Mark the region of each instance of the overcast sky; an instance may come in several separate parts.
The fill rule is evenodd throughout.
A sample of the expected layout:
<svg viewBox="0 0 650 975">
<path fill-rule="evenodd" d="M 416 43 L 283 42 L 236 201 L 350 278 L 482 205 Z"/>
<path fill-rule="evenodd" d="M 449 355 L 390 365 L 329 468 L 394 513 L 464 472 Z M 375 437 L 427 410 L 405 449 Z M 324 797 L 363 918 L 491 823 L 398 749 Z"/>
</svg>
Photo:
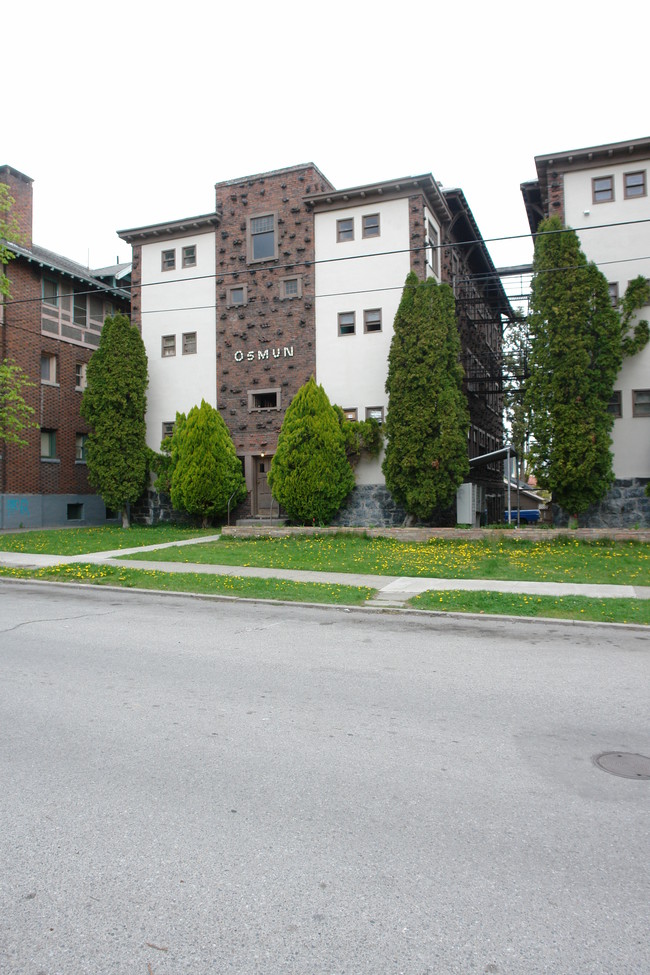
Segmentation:
<svg viewBox="0 0 650 975">
<path fill-rule="evenodd" d="M 312 160 L 337 188 L 429 172 L 444 185 L 462 187 L 485 239 L 528 233 L 519 184 L 535 176 L 534 155 L 647 136 L 647 56 L 650 7 L 645 0 L 629 0 L 619 6 L 597 0 L 573 0 L 547 5 L 519 0 L 439 4 L 434 0 L 412 0 L 407 4 L 333 0 L 312 6 L 295 0 L 231 4 L 137 0 L 125 6 L 77 0 L 4 5 L 2 15 L 2 88 L 0 159 L 34 179 L 34 242 L 95 268 L 130 258 L 130 249 L 116 235 L 116 230 L 213 211 L 215 182 Z M 527 262 L 533 254 L 529 238 L 488 244 L 496 266 Z"/>
</svg>

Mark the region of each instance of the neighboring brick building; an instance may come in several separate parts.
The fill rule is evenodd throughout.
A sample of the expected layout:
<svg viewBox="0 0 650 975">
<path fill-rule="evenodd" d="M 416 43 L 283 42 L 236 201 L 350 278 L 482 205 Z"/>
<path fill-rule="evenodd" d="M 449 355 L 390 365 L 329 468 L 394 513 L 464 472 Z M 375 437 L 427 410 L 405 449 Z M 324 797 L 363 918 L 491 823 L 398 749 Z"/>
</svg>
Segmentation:
<svg viewBox="0 0 650 975">
<path fill-rule="evenodd" d="M 128 285 L 128 266 L 121 265 L 94 272 L 32 243 L 32 179 L 6 165 L 0 168 L 0 183 L 6 184 L 15 201 L 10 214 L 18 221 L 22 236 L 20 245 L 10 244 L 16 258 L 5 267 L 12 295 L 0 308 L 0 359 L 15 360 L 35 384 L 26 394 L 26 400 L 34 408 L 37 427 L 26 432 L 27 447 L 3 445 L 0 457 L 0 528 L 31 527 L 76 524 L 103 524 L 108 519 L 104 504 L 88 484 L 85 456 L 85 439 L 89 430 L 79 413 L 88 360 L 98 343 L 105 316 L 119 310 L 129 312 L 129 293 L 114 285 L 118 278 Z"/>
<path fill-rule="evenodd" d="M 534 157 L 538 179 L 520 184 L 531 230 L 535 234 L 542 219 L 554 215 L 578 232 L 582 249 L 588 258 L 600 266 L 609 283 L 611 297 L 615 305 L 622 299 L 629 281 L 641 274 L 650 279 L 650 259 L 647 246 L 650 215 L 650 197 L 648 193 L 648 175 L 650 171 L 650 138 L 646 138 L 567 151 Z M 649 343 L 642 351 L 625 359 L 617 380 L 610 408 L 615 417 L 612 434 L 613 464 L 616 482 L 602 503 L 581 516 L 581 523 L 594 527 L 618 525 L 629 526 L 650 524 L 650 501 L 644 496 L 644 488 L 650 478 L 650 347 Z M 638 317 L 650 320 L 650 307 L 644 307 Z"/>
<path fill-rule="evenodd" d="M 202 398 L 220 409 L 243 463 L 250 497 L 238 514 L 270 515 L 274 510 L 266 478 L 285 410 L 298 389 L 314 374 L 331 398 L 351 416 L 383 418 L 387 405 L 385 384 L 393 321 L 408 270 L 450 282 L 457 297 L 472 426 L 469 439 L 470 456 L 501 447 L 503 436 L 500 376 L 502 323 L 512 312 L 462 191 L 441 189 L 430 175 L 337 191 L 312 163 L 216 184 L 215 213 L 119 232 L 133 247 L 133 315 L 140 324 L 150 360 L 148 443 L 156 449 L 179 411 L 185 412 Z M 386 492 L 379 460 L 363 459 L 357 468 L 357 489 L 341 519 L 348 522 L 390 522 L 402 518 Z M 502 470 L 478 471 L 477 511 L 485 512 L 490 494 L 491 518 L 501 517 Z"/>
</svg>

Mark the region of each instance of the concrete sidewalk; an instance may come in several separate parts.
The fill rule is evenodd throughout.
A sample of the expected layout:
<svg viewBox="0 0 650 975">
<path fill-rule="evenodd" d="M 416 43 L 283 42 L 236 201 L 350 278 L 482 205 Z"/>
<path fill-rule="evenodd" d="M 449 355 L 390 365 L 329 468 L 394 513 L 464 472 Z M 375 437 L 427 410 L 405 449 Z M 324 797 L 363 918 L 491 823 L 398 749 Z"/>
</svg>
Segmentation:
<svg viewBox="0 0 650 975">
<path fill-rule="evenodd" d="M 128 554 L 153 553 L 157 550 L 218 540 L 220 536 L 216 535 L 149 546 L 69 556 L 38 555 L 30 553 L 0 552 L 0 565 L 21 568 L 36 568 L 64 564 L 84 563 L 99 564 L 106 562 L 127 568 L 136 568 L 163 572 L 196 573 L 248 577 L 284 579 L 300 582 L 333 583 L 354 586 L 365 586 L 376 591 L 368 605 L 401 607 L 412 597 L 428 590 L 457 590 L 490 591 L 531 595 L 563 596 L 574 595 L 599 598 L 629 598 L 650 599 L 650 587 L 625 585 L 603 585 L 549 582 L 464 579 L 445 579 L 433 577 L 401 577 L 352 573 L 193 563 L 158 562 L 153 559 L 126 560 L 120 557 Z"/>
</svg>

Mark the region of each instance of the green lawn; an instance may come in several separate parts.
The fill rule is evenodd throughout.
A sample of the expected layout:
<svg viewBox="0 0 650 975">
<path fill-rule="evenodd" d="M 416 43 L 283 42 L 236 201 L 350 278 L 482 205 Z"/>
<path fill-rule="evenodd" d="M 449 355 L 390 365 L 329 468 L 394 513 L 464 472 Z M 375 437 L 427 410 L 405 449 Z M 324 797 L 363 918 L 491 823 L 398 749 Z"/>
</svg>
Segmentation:
<svg viewBox="0 0 650 975">
<path fill-rule="evenodd" d="M 650 600 L 639 600 L 623 598 L 588 598 L 576 596 L 555 597 L 491 592 L 492 591 L 432 590 L 411 599 L 409 603 L 413 608 L 438 611 L 483 614 L 495 614 L 524 617 L 540 617 L 588 621 L 630 623 L 650 625 Z"/>
<path fill-rule="evenodd" d="M 494 540 L 451 540 L 435 538 L 425 543 L 406 543 L 387 538 L 370 538 L 354 535 L 295 536 L 280 538 L 239 539 L 223 538 L 217 542 L 165 550 L 155 556 L 161 561 L 199 562 L 209 564 L 279 567 L 377 574 L 381 575 L 549 581 L 612 584 L 650 585 L 650 544 L 637 542 L 583 541 L 561 536 L 538 542 L 504 533 Z"/>
<path fill-rule="evenodd" d="M 74 555 L 151 545 L 208 535 L 218 534 L 219 528 L 205 530 L 183 526 L 159 525 L 154 527 L 136 526 L 126 529 L 114 526 L 54 529 L 13 533 L 0 533 L 0 551 L 7 551 L 42 554 L 61 555 Z"/>
<path fill-rule="evenodd" d="M 108 564 L 97 565 L 77 563 L 33 570 L 16 568 L 0 568 L 0 577 L 118 586 L 141 589 L 196 593 L 206 595 L 227 595 L 247 598 L 346 605 L 361 605 L 373 595 L 373 589 L 333 584 L 300 583 L 287 580 L 215 575 L 199 573 L 169 573 L 152 570 L 128 569 Z"/>
</svg>

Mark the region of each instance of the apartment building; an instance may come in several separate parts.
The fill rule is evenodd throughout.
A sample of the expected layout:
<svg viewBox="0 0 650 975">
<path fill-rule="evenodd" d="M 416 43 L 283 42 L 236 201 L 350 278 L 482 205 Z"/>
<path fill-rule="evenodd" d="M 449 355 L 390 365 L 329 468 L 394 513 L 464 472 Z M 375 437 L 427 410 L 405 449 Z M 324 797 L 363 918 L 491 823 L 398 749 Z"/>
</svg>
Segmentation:
<svg viewBox="0 0 650 975">
<path fill-rule="evenodd" d="M 0 528 L 34 528 L 43 526 L 103 524 L 115 517 L 88 483 L 85 455 L 88 427 L 79 413 L 88 362 L 98 344 L 105 316 L 129 309 L 129 265 L 119 265 L 94 272 L 32 242 L 33 180 L 8 165 L 0 166 L 0 183 L 7 185 L 14 203 L 10 212 L 20 227 L 20 243 L 10 243 L 15 257 L 5 268 L 12 294 L 0 307 L 0 359 L 14 360 L 34 383 L 26 392 L 26 400 L 34 409 L 37 426 L 25 432 L 26 446 L 2 444 L 0 458 Z"/>
<path fill-rule="evenodd" d="M 382 422 L 388 406 L 385 387 L 393 320 L 409 270 L 449 282 L 456 294 L 472 426 L 467 447 L 471 457 L 502 446 L 503 435 L 500 372 L 502 325 L 511 310 L 462 190 L 442 190 L 430 174 L 337 191 L 313 163 L 217 183 L 214 213 L 118 232 L 133 248 L 133 320 L 140 325 L 151 365 L 147 424 L 149 445 L 155 449 L 172 426 L 177 411 L 185 412 L 203 398 L 218 408 L 229 428 L 244 469 L 249 495 L 238 515 L 267 516 L 278 513 L 266 480 L 285 410 L 298 389 L 313 375 L 351 418 L 373 417 Z M 404 518 L 385 488 L 380 459 L 363 459 L 357 467 L 357 486 L 341 517 L 341 523 L 397 523 Z M 499 517 L 502 497 L 502 469 L 487 466 L 472 473 L 478 484 L 477 517 L 490 503 Z"/>
<path fill-rule="evenodd" d="M 532 234 L 536 231 L 541 219 L 555 214 L 578 233 L 584 254 L 598 265 L 608 280 L 612 302 L 618 304 L 630 280 L 640 275 L 650 278 L 650 254 L 648 250 L 648 226 L 650 222 L 650 199 L 648 195 L 648 174 L 650 170 L 650 137 L 535 156 L 537 178 L 522 184 L 521 189 Z M 583 524 L 597 525 L 650 525 L 650 501 L 644 496 L 644 487 L 650 478 L 650 347 L 649 343 L 642 351 L 625 359 L 619 374 L 610 408 L 615 418 L 612 434 L 613 464 L 616 482 L 602 503 L 582 517 Z M 644 307 L 638 315 L 650 320 L 650 307 Z"/>
</svg>

